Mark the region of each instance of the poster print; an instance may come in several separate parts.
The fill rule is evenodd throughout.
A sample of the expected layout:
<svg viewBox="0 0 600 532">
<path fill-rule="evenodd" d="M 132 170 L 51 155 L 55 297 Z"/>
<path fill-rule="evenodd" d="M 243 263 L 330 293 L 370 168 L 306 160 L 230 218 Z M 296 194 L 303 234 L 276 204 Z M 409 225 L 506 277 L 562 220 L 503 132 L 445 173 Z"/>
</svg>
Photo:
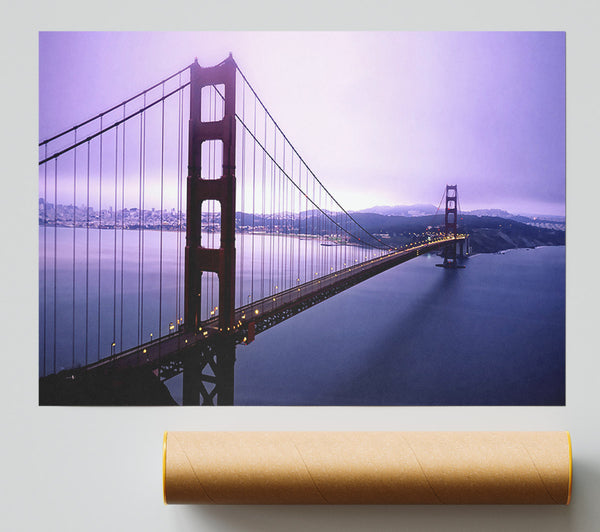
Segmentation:
<svg viewBox="0 0 600 532">
<path fill-rule="evenodd" d="M 39 34 L 39 404 L 100 405 L 564 405 L 565 389 L 565 34 L 556 32 L 348 33 L 63 33 Z"/>
</svg>

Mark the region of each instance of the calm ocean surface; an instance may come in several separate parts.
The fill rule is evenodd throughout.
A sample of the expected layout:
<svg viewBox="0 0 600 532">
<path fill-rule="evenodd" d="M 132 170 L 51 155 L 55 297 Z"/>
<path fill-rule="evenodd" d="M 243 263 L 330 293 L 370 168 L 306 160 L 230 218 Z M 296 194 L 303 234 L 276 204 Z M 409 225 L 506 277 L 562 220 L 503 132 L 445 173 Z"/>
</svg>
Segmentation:
<svg viewBox="0 0 600 532">
<path fill-rule="evenodd" d="M 466 268 L 453 271 L 435 267 L 441 260 L 432 254 L 411 260 L 358 285 L 260 334 L 251 345 L 237 347 L 235 371 L 235 405 L 562 405 L 565 400 L 565 247 L 547 247 L 473 256 L 465 261 Z M 157 312 L 160 262 L 156 253 L 149 251 L 144 263 L 144 324 L 139 320 L 137 231 L 125 231 L 123 261 L 121 266 L 120 238 L 117 234 L 117 258 L 115 266 L 113 231 L 103 231 L 99 242 L 97 230 L 59 228 L 57 232 L 57 266 L 54 272 L 54 228 L 47 228 L 44 254 L 43 228 L 40 228 L 40 307 L 47 310 L 40 314 L 40 375 L 97 359 L 110 353 L 111 341 L 125 348 L 135 344 L 139 336 L 146 338 L 160 326 L 164 332 L 177 316 L 176 286 L 184 281 L 177 278 L 177 233 L 163 234 L 163 295 L 160 324 Z M 175 400 L 181 402 L 181 375 L 166 382 Z M 156 248 L 159 232 L 145 231 L 147 250 Z M 124 299 L 114 296 L 114 285 L 120 287 L 123 270 Z M 97 254 L 86 261 L 85 252 L 88 245 Z M 262 235 L 261 239 L 277 238 L 297 243 L 297 239 Z M 54 280 L 56 273 L 56 319 L 54 312 Z M 322 254 L 338 251 L 318 246 Z M 246 240 L 244 253 L 248 257 L 250 248 Z M 85 291 L 86 276 L 91 288 Z"/>
<path fill-rule="evenodd" d="M 411 260 L 358 285 L 262 333 L 251 345 L 238 347 L 235 375 L 235 404 L 240 405 L 563 405 L 565 400 L 565 247 L 546 247 L 533 250 L 514 250 L 499 254 L 476 255 L 466 260 L 466 268 L 452 271 L 434 267 L 441 259 L 432 255 Z M 168 384 L 175 399 L 181 401 L 181 377 Z"/>
</svg>

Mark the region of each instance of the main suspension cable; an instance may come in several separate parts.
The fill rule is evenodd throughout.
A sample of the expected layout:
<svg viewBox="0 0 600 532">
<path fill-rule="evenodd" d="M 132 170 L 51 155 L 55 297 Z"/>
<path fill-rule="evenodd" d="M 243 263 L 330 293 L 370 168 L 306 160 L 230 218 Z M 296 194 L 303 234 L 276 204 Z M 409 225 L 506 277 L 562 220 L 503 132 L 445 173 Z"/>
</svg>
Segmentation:
<svg viewBox="0 0 600 532">
<path fill-rule="evenodd" d="M 145 95 L 152 90 L 156 88 L 189 69 L 191 65 L 187 65 L 187 66 L 170 76 L 152 86 L 120 103 L 102 112 L 91 118 L 86 120 L 39 143 L 39 147 L 47 144 L 55 140 L 92 122 L 101 118 L 105 115 L 110 113 L 138 98 Z"/>
<path fill-rule="evenodd" d="M 254 95 L 263 108 L 264 111 L 271 120 L 286 142 L 289 144 L 293 151 L 302 162 L 307 169 L 307 170 L 317 182 L 325 191 L 337 206 L 343 212 L 360 228 L 373 239 L 383 244 L 383 242 L 375 237 L 351 216 L 349 212 L 341 206 L 341 205 L 322 183 L 301 156 L 279 126 L 246 77 L 236 63 L 236 68 L 239 73 Z M 392 249 L 392 247 L 384 244 L 385 247 Z M 289 176 L 284 171 L 284 175 L 289 178 Z M 239 120 L 239 117 L 236 113 L 236 116 Z"/>
</svg>

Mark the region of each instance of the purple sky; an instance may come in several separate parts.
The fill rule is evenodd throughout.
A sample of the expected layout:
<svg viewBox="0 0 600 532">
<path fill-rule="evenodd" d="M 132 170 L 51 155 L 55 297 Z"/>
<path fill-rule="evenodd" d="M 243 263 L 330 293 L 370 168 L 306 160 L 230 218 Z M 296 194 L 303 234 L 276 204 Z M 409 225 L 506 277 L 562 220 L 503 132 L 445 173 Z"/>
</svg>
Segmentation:
<svg viewBox="0 0 600 532">
<path fill-rule="evenodd" d="M 458 183 L 462 209 L 502 208 L 515 213 L 565 214 L 565 33 L 552 32 L 534 33 L 468 32 L 446 33 L 380 32 L 333 32 L 65 33 L 40 33 L 40 139 L 54 134 L 121 101 L 192 62 L 195 56 L 203 66 L 215 65 L 231 53 L 278 123 L 315 173 L 346 208 L 357 209 L 386 204 L 431 203 L 437 205 L 446 183 Z"/>
</svg>

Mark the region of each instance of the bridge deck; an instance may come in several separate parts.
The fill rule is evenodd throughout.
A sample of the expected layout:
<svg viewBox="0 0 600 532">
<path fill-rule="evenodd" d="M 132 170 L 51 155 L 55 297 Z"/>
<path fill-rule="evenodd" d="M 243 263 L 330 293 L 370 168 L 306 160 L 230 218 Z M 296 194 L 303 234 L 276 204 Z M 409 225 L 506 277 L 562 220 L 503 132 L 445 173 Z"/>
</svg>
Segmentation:
<svg viewBox="0 0 600 532">
<path fill-rule="evenodd" d="M 451 237 L 442 237 L 432 241 L 415 245 L 347 268 L 286 290 L 237 309 L 235 315 L 236 324 L 232 331 L 223 331 L 233 335 L 237 343 L 249 342 L 249 330 L 257 334 L 340 292 L 392 267 L 423 254 L 443 247 L 455 239 Z M 185 351 L 206 342 L 210 342 L 221 333 L 218 327 L 218 316 L 204 322 L 197 332 L 188 332 L 180 330 L 88 365 L 76 370 L 68 370 L 64 373 L 87 372 L 146 367 L 158 367 L 166 363 L 180 358 Z M 463 241 L 467 235 L 457 235 L 456 242 Z"/>
</svg>

